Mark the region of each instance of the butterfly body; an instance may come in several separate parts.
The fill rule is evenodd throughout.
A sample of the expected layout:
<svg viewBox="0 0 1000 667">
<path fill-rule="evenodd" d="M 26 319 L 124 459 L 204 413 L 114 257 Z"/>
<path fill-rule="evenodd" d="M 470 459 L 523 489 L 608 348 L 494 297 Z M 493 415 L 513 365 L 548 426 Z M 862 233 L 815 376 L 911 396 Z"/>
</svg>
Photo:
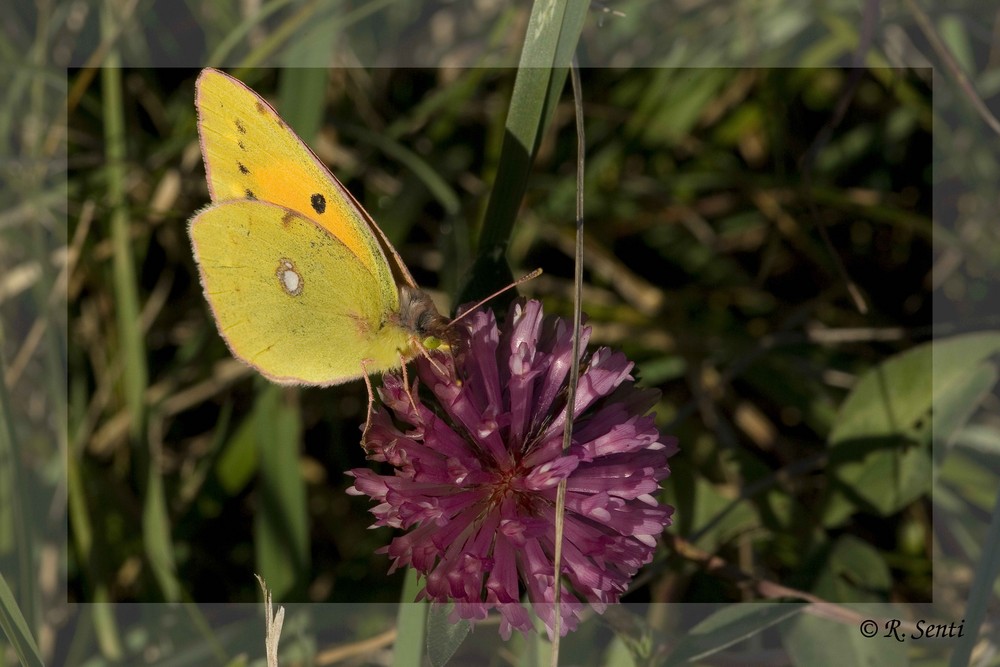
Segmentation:
<svg viewBox="0 0 1000 667">
<path fill-rule="evenodd" d="M 276 382 L 286 384 L 332 385 L 396 367 L 418 355 L 426 339 L 446 335 L 447 321 L 437 311 L 428 295 L 417 287 L 395 249 L 367 213 L 267 103 L 243 83 L 214 69 L 205 69 L 198 78 L 196 99 L 199 133 L 212 202 L 190 219 L 189 230 L 203 288 L 220 332 L 233 354 Z"/>
</svg>

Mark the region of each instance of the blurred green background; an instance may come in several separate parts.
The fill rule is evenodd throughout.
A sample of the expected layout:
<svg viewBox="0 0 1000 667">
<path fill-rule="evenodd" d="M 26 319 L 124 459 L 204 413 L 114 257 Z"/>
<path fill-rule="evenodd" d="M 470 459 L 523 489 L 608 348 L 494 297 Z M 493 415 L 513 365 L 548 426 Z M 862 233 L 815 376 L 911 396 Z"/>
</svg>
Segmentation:
<svg viewBox="0 0 1000 667">
<path fill-rule="evenodd" d="M 663 431 L 678 436 L 682 446 L 665 497 L 678 507 L 673 532 L 752 570 L 838 600 L 930 599 L 928 468 L 921 469 L 919 491 L 885 507 L 839 486 L 829 464 L 829 440 L 844 398 L 866 369 L 930 337 L 930 93 L 926 72 L 865 72 L 842 120 L 803 178 L 803 157 L 830 121 L 847 79 L 846 70 L 597 70 L 583 70 L 587 149 L 584 309 L 594 330 L 592 344 L 620 347 L 635 361 L 641 382 L 664 392 L 656 413 Z M 118 601 L 170 598 L 173 577 L 184 595 L 201 601 L 254 600 L 258 591 L 249 573 L 261 570 L 282 600 L 398 600 L 402 576 L 386 577 L 387 559 L 371 554 L 392 537 L 389 530 L 370 531 L 366 499 L 345 496 L 345 470 L 365 464 L 358 441 L 367 398 L 362 382 L 326 389 L 275 388 L 232 359 L 217 332 L 198 286 L 185 220 L 208 201 L 191 102 L 195 71 L 123 70 L 121 74 L 127 249 L 108 240 L 107 170 L 87 168 L 102 161 L 107 78 L 95 79 L 71 118 L 70 180 L 95 212 L 71 286 L 70 412 L 81 415 L 103 398 L 78 464 L 100 566 L 71 560 L 70 591 L 76 599 L 91 599 L 96 578 Z M 514 71 L 443 70 L 246 71 L 241 78 L 273 102 L 388 232 L 421 284 L 453 296 L 466 277 L 491 176 L 495 172 Z M 545 301 L 547 311 L 570 315 L 576 143 L 570 99 L 565 96 L 535 161 L 508 255 L 516 274 L 541 266 L 546 273 L 522 290 Z M 635 595 L 640 599 L 731 600 L 725 585 L 665 553 Z M 122 298 L 134 290 L 140 310 L 123 328 L 141 329 L 139 363 L 147 375 L 141 431 L 130 430 L 123 373 L 136 372 L 121 330 Z M 858 285 L 871 310 L 860 314 L 850 301 L 836 261 Z M 165 540 L 161 562 L 150 563 L 150 530 Z M 121 286 L 115 263 L 128 263 L 135 283 Z M 865 570 L 843 579 L 838 571 L 860 557 Z M 150 485 L 159 486 L 163 508 L 149 510 Z M 259 472 L 270 465 L 287 469 L 262 483 Z M 902 440 L 883 444 L 894 452 L 910 446 Z M 832 247 L 823 244 L 819 224 L 826 225 Z"/>
<path fill-rule="evenodd" d="M 996 558 L 980 561 L 1000 484 L 1000 403 L 996 396 L 1000 246 L 995 214 L 1000 148 L 989 119 L 1000 91 L 1000 52 L 964 8 L 922 13 L 909 1 L 884 7 L 876 42 L 867 45 L 855 10 L 721 4 L 713 11 L 637 2 L 592 7 L 579 51 L 584 62 L 610 66 L 582 69 L 586 138 L 584 302 L 594 344 L 620 347 L 634 361 L 641 384 L 661 390 L 656 422 L 682 446 L 661 497 L 677 511 L 655 561 L 640 573 L 626 602 L 734 602 L 778 596 L 768 582 L 837 602 L 935 603 L 939 617 L 961 619 L 970 593 L 996 600 Z M 201 296 L 185 223 L 208 199 L 194 121 L 194 68 L 118 68 L 121 63 L 176 61 L 189 45 L 169 39 L 178 25 L 198 24 L 190 51 L 248 67 L 228 70 L 269 99 L 388 233 L 418 281 L 451 306 L 467 281 L 496 177 L 511 168 L 501 151 L 518 72 L 511 67 L 379 68 L 377 41 L 360 38 L 328 68 L 253 67 L 304 62 L 324 36 L 379 17 L 380 5 L 267 4 L 275 23 L 226 5 L 216 16 L 108 3 L 102 16 L 60 12 L 49 25 L 16 15 L 24 29 L 8 46 L 0 124 L 10 137 L 0 251 L 7 267 L 0 284 L 9 432 L 0 435 L 0 581 L 0 612 L 19 606 L 45 653 L 114 654 L 114 624 L 100 606 L 77 627 L 52 611 L 70 602 L 258 601 L 257 572 L 264 575 L 279 601 L 397 602 L 405 579 L 375 552 L 393 533 L 372 529 L 367 500 L 344 495 L 349 468 L 366 465 L 358 441 L 367 401 L 363 382 L 327 389 L 275 388 L 229 356 Z M 555 313 L 570 315 L 576 138 L 568 85 L 539 140 L 506 254 L 515 275 L 541 266 L 545 273 L 521 289 Z M 447 65 L 445 44 L 479 50 L 455 63 L 516 65 L 528 9 L 511 7 L 472 31 L 482 39 L 462 43 L 471 23 L 426 20 L 439 43 L 415 28 L 392 51 Z M 670 40 L 653 36 L 651 14 L 673 21 Z M 684 67 L 745 60 L 793 67 Z M 650 627 L 666 624 L 664 606 L 649 608 Z M 845 67 L 862 43 L 864 70 Z M 145 639 L 133 637 L 126 653 L 141 656 Z M 938 71 L 887 65 L 930 62 Z M 974 94 L 959 86 L 954 68 L 966 75 Z"/>
</svg>

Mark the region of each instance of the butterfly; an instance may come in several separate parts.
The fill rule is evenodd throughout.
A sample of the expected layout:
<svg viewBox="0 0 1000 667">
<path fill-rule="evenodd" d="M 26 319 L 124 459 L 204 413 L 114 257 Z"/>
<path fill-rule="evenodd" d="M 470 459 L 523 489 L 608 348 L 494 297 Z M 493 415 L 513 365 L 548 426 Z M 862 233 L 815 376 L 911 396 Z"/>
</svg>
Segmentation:
<svg viewBox="0 0 1000 667">
<path fill-rule="evenodd" d="M 192 216 L 188 228 L 203 290 L 219 331 L 233 355 L 276 383 L 327 386 L 363 377 L 371 390 L 368 375 L 404 366 L 406 362 L 447 340 L 449 321 L 439 314 L 428 294 L 418 287 L 388 238 L 361 205 L 263 98 L 237 79 L 209 67 L 201 72 L 196 83 L 198 130 L 212 202 Z"/>
</svg>

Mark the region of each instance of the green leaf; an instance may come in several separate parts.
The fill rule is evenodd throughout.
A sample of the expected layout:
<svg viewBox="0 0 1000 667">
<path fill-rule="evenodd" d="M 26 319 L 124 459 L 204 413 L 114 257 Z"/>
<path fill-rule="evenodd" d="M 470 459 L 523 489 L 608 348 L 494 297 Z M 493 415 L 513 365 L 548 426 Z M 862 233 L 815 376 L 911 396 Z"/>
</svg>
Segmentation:
<svg viewBox="0 0 1000 667">
<path fill-rule="evenodd" d="M 881 667 L 903 667 L 909 664 L 905 646 L 892 639 L 881 636 L 866 638 L 857 626 L 827 619 L 808 614 L 801 614 L 781 626 L 783 644 L 791 657 L 794 665 L 804 667 L 839 667 L 843 665 L 877 665 Z"/>
<path fill-rule="evenodd" d="M 933 426 L 934 442 L 942 446 L 936 451 L 939 460 L 949 451 L 954 440 L 960 435 L 961 429 L 996 385 L 1000 375 L 996 364 L 990 361 L 984 361 L 980 366 L 969 372 L 967 376 L 958 378 L 941 392 L 940 397 L 934 401 Z"/>
<path fill-rule="evenodd" d="M 225 665 L 225 667 L 246 667 L 248 664 L 248 658 L 246 654 L 241 654 L 234 657 L 228 662 Z"/>
<path fill-rule="evenodd" d="M 970 452 L 975 452 L 990 457 L 1000 457 L 1000 431 L 988 425 L 976 424 L 971 424 L 964 427 L 954 435 L 953 440 L 954 446 Z"/>
<path fill-rule="evenodd" d="M 288 404 L 286 391 L 262 381 L 257 385 L 261 387 L 254 413 L 255 431 L 260 467 L 257 510 L 255 516 L 255 547 L 259 571 L 271 587 L 275 598 L 286 597 L 296 585 L 304 582 L 309 560 L 308 532 L 305 484 L 299 468 L 300 418 L 297 407 Z"/>
<path fill-rule="evenodd" d="M 997 494 L 996 504 L 991 514 L 991 521 L 970 588 L 971 593 L 964 615 L 963 623 L 968 622 L 970 628 L 978 628 L 984 625 L 988 605 L 993 596 L 994 586 L 1000 573 L 1000 494 Z M 958 667 L 969 664 L 973 649 L 978 642 L 978 633 L 968 631 L 959 641 L 949 663 L 950 667 Z"/>
<path fill-rule="evenodd" d="M 765 629 L 799 612 L 806 603 L 770 603 L 766 604 L 741 604 L 728 606 L 713 614 L 695 626 L 678 644 L 664 664 L 664 667 L 686 664 L 693 661 L 701 660 L 730 646 L 758 634 Z"/>
<path fill-rule="evenodd" d="M 966 23 L 962 15 L 952 14 L 946 14 L 940 18 L 938 28 L 941 39 L 947 46 L 949 51 L 966 75 L 972 77 L 976 76 L 976 59 L 974 55 L 974 49 L 969 39 L 966 29 Z"/>
<path fill-rule="evenodd" d="M 935 395 L 948 390 L 955 383 L 960 381 L 974 368 L 980 365 L 990 357 L 1000 354 L 1000 331 L 986 331 L 960 335 L 945 339 L 936 340 L 933 344 L 933 374 Z"/>
<path fill-rule="evenodd" d="M 970 518 L 970 510 L 977 510 L 986 513 L 990 512 L 994 502 L 998 485 L 998 476 L 996 471 L 1000 468 L 1000 461 L 995 457 L 986 457 L 969 451 L 965 456 L 950 456 L 943 462 L 938 471 L 938 479 L 934 491 L 934 502 L 936 507 L 952 514 Z"/>
<path fill-rule="evenodd" d="M 291 67 L 282 71 L 278 86 L 278 96 L 280 100 L 281 116 L 295 132 L 309 144 L 314 142 L 322 124 L 325 108 L 325 99 L 329 74 L 326 69 Z M 286 54 L 289 59 L 294 59 L 290 54 Z"/>
<path fill-rule="evenodd" d="M 471 622 L 460 618 L 457 622 L 453 622 L 448 618 L 454 608 L 453 602 L 446 604 L 431 604 L 427 624 L 427 653 L 432 667 L 444 667 L 455 653 L 471 630 Z"/>
<path fill-rule="evenodd" d="M 0 574 L 0 626 L 13 647 L 22 665 L 26 667 L 42 666 L 43 664 L 38 648 L 11 590 L 2 574 Z"/>
<path fill-rule="evenodd" d="M 226 442 L 218 458 L 215 471 L 218 482 L 225 492 L 230 496 L 234 496 L 242 490 L 251 480 L 258 467 L 258 453 L 257 453 L 253 419 L 244 419 L 235 432 Z"/>
<path fill-rule="evenodd" d="M 888 515 L 928 490 L 930 481 L 929 437 L 921 443 L 920 429 L 929 418 L 931 399 L 931 348 L 928 343 L 893 357 L 863 375 L 843 403 L 829 438 L 831 469 L 839 494 L 833 497 L 825 512 L 824 523 L 828 526 L 839 525 L 860 506 Z"/>
<path fill-rule="evenodd" d="M 918 425 L 930 409 L 932 394 L 932 344 L 925 344 L 888 359 L 862 376 L 844 402 L 829 438 L 831 448 L 843 447 L 851 441 L 879 438 L 906 438 L 912 441 Z"/>
<path fill-rule="evenodd" d="M 1000 351 L 1000 333 L 984 332 L 958 336 L 921 345 L 889 359 L 864 375 L 844 402 L 829 441 L 831 449 L 831 468 L 840 486 L 840 495 L 833 498 L 825 513 L 824 523 L 828 526 L 836 525 L 848 517 L 860 503 L 885 515 L 890 515 L 929 490 L 931 481 L 930 446 L 932 439 L 944 440 L 969 417 L 971 409 L 967 402 L 983 394 L 995 370 L 989 358 Z"/>
<path fill-rule="evenodd" d="M 171 535 L 171 526 L 167 510 L 159 461 L 153 457 L 148 468 L 148 481 L 144 500 L 142 525 L 143 541 L 148 561 L 165 600 L 172 602 L 180 601 L 181 595 L 181 585 L 177 578 Z"/>
<path fill-rule="evenodd" d="M 665 494 L 666 502 L 678 507 L 686 507 L 687 511 L 681 520 L 685 534 L 702 549 L 712 551 L 741 535 L 759 527 L 761 523 L 757 510 L 752 503 L 743 498 L 734 499 L 726 496 L 714 485 L 704 479 L 698 478 L 693 480 L 693 487 L 687 497 L 683 497 L 673 488 L 669 486 Z"/>
<path fill-rule="evenodd" d="M 891 586 L 892 580 L 890 571 L 879 551 L 867 543 L 851 535 L 845 535 L 839 537 L 820 558 L 806 564 L 805 570 L 816 573 L 810 591 L 825 599 L 880 602 L 885 600 L 886 593 Z"/>
<path fill-rule="evenodd" d="M 448 215 L 456 215 L 460 212 L 461 204 L 458 196 L 453 187 L 440 176 L 434 166 L 430 164 L 415 152 L 407 148 L 394 138 L 383 133 L 379 134 L 360 128 L 345 128 L 344 132 L 376 147 L 391 159 L 409 169 L 427 188 L 436 200 L 445 210 Z"/>
<path fill-rule="evenodd" d="M 34 602 L 39 598 L 36 587 L 37 575 L 33 562 L 33 555 L 36 551 L 36 542 L 32 526 L 31 512 L 26 483 L 26 471 L 21 468 L 22 452 L 16 428 L 11 396 L 6 383 L 0 381 L 0 553 L 6 557 L 13 552 L 14 556 L 9 562 L 13 565 L 16 576 L 15 585 L 19 591 L 29 618 L 35 618 Z M 69 499 L 71 523 L 79 531 L 77 541 L 82 542 L 89 536 L 86 511 L 82 512 L 82 518 L 74 513 L 85 501 L 72 495 Z M 71 477 L 78 459 L 71 453 L 67 465 L 67 476 Z M 0 352 L 0 377 L 5 377 L 7 368 Z M 0 342 L 4 341 L 5 324 L 0 319 Z M 68 484 L 71 493 L 78 488 Z"/>
</svg>

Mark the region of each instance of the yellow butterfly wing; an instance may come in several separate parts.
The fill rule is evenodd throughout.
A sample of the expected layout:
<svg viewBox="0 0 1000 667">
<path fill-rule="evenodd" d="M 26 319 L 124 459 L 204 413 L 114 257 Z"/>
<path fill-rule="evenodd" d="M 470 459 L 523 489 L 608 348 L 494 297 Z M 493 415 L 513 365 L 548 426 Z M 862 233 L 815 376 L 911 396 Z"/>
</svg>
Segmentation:
<svg viewBox="0 0 1000 667">
<path fill-rule="evenodd" d="M 404 283 L 415 286 L 413 279 L 384 235 L 353 197 L 262 97 L 240 81 L 215 69 L 207 68 L 200 74 L 196 84 L 196 102 L 200 140 L 212 200 L 253 199 L 274 203 L 295 211 L 316 222 L 343 243 L 376 278 L 379 288 L 390 301 L 398 300 L 396 281 L 386 257 L 386 251 L 395 263 L 396 273 Z"/>
<path fill-rule="evenodd" d="M 399 352 L 411 350 L 412 334 L 397 323 L 398 294 L 393 286 L 392 300 L 384 288 L 385 276 L 376 275 L 363 257 L 321 225 L 291 209 L 261 201 L 236 199 L 209 205 L 190 220 L 189 228 L 204 290 L 219 329 L 233 353 L 273 381 L 284 384 L 332 385 L 399 366 Z"/>
</svg>

